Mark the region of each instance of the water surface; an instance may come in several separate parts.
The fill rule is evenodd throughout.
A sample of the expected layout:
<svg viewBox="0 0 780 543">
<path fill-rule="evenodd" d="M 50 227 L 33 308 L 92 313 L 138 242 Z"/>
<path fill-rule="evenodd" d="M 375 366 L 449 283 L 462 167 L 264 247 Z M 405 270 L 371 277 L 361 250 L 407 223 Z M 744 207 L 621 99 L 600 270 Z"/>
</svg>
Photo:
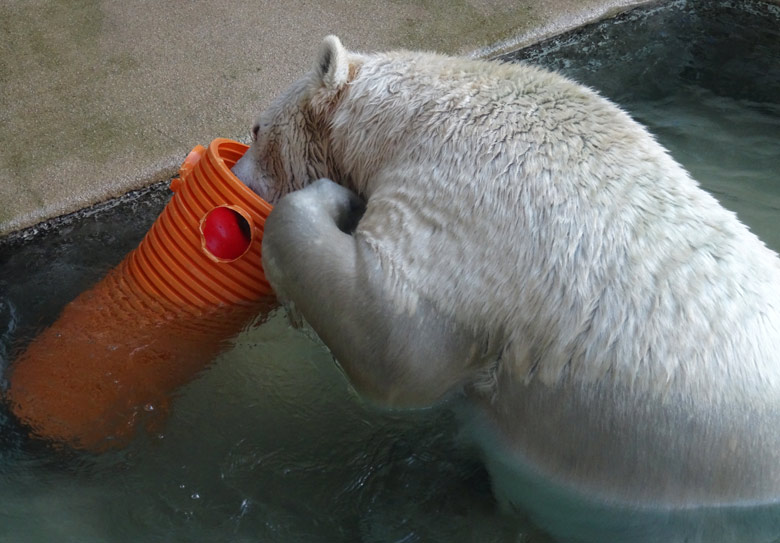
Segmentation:
<svg viewBox="0 0 780 543">
<path fill-rule="evenodd" d="M 0 542 L 308 541 L 423 542 L 543 542 L 547 540 L 523 520 L 500 514 L 492 500 L 486 475 L 474 450 L 460 439 L 454 418 L 446 407 L 407 413 L 380 411 L 358 399 L 322 345 L 289 325 L 283 313 L 277 312 L 247 328 L 209 369 L 178 393 L 166 423 L 158 432 L 140 435 L 127 449 L 96 455 L 58 450 L 30 441 L 0 412 Z M 584 29 L 512 56 L 558 69 L 603 92 L 647 126 L 696 179 L 775 250 L 780 249 L 780 75 L 780 18 L 777 7 L 759 3 L 713 2 L 703 5 L 676 2 Z M 99 208 L 30 237 L 7 239 L 0 244 L 0 372 L 34 333 L 53 321 L 64 304 L 95 282 L 135 246 L 168 199 L 167 190 L 158 188 L 135 198 Z"/>
</svg>

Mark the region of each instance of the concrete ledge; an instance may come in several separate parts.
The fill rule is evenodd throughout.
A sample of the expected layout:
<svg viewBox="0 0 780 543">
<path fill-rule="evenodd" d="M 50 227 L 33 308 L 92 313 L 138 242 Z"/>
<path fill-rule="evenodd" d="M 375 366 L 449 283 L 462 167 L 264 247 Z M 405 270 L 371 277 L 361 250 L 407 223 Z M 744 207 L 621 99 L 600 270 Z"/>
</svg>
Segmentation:
<svg viewBox="0 0 780 543">
<path fill-rule="evenodd" d="M 638 0 L 428 0 L 288 2 L 227 0 L 223 2 L 108 2 L 97 0 L 21 0 L 0 4 L 0 77 L 4 105 L 0 112 L 0 202 L 0 236 L 171 177 L 190 148 L 219 136 L 245 140 L 252 119 L 271 99 L 309 68 L 321 38 L 331 32 L 340 36 L 347 48 L 366 51 L 393 48 L 425 49 L 487 57 L 614 14 L 625 9 L 650 2 Z"/>
</svg>

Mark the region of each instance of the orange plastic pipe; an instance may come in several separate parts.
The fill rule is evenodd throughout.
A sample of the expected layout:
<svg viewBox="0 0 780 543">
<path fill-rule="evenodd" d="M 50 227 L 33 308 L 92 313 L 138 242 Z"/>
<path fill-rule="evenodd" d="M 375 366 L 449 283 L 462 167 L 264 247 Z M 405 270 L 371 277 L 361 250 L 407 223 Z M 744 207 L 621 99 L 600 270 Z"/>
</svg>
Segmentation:
<svg viewBox="0 0 780 543">
<path fill-rule="evenodd" d="M 97 451 L 126 444 L 141 426 L 152 429 L 163 421 L 172 391 L 189 381 L 224 349 L 237 332 L 274 304 L 273 292 L 264 277 L 261 260 L 261 242 L 264 223 L 272 207 L 237 179 L 230 170 L 248 147 L 229 139 L 216 139 L 206 149 L 199 145 L 189 154 L 171 185 L 174 195 L 138 247 L 92 289 L 83 293 L 65 307 L 57 321 L 37 337 L 11 366 L 6 398 L 13 413 L 35 436 L 76 448 Z"/>
</svg>

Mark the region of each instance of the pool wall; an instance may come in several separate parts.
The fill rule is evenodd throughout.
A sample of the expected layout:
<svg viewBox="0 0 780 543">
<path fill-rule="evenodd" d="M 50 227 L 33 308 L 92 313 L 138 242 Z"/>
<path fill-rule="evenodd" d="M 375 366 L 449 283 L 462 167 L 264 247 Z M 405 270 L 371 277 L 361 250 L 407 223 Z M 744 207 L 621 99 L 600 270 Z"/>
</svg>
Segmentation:
<svg viewBox="0 0 780 543">
<path fill-rule="evenodd" d="M 54 0 L 24 0 L 0 4 L 0 85 L 3 97 L 0 132 L 0 236 L 170 178 L 190 149 L 218 137 L 246 140 L 255 115 L 311 65 L 320 40 L 330 32 L 339 35 L 348 48 L 367 51 L 393 48 L 432 49 L 447 53 L 468 53 L 515 36 L 526 41 L 545 37 L 648 1 L 642 0 L 458 0 L 453 2 L 356 0 L 307 3 L 226 1 L 218 4 L 166 2 L 144 3 L 91 2 L 65 3 Z"/>
</svg>

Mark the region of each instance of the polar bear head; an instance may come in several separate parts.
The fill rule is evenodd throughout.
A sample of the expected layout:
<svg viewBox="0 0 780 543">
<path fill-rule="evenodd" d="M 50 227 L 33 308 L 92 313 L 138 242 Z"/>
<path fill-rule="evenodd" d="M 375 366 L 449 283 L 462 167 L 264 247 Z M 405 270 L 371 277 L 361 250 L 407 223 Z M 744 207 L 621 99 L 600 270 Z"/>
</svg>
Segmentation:
<svg viewBox="0 0 780 543">
<path fill-rule="evenodd" d="M 323 40 L 314 69 L 294 84 L 274 101 L 258 118 L 251 131 L 253 141 L 250 148 L 234 167 L 233 172 L 250 188 L 272 204 L 284 195 L 322 177 L 339 178 L 337 168 L 329 158 L 329 146 L 330 114 L 340 99 L 349 81 L 353 78 L 361 56 L 348 53 L 336 36 L 328 36 Z"/>
</svg>

